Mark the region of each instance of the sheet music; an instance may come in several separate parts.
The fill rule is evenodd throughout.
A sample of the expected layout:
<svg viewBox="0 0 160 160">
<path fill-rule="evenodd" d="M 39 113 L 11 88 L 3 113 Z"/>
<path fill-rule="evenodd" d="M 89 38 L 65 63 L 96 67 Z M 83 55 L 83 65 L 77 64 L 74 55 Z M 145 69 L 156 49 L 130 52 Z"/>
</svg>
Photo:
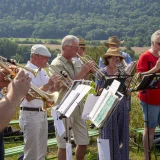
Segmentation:
<svg viewBox="0 0 160 160">
<path fill-rule="evenodd" d="M 60 113 L 65 114 L 65 113 L 74 102 L 79 95 L 80 93 L 79 94 L 76 90 L 72 90 L 68 96 L 61 105 L 58 110 Z"/>
<path fill-rule="evenodd" d="M 97 138 L 98 151 L 99 155 L 99 160 L 111 160 L 110 153 L 109 139 L 103 139 Z"/>
<path fill-rule="evenodd" d="M 80 85 L 75 89 L 80 92 L 80 94 L 75 101 L 67 111 L 65 114 L 66 117 L 70 117 L 73 112 L 78 105 L 81 101 L 91 88 L 91 86 L 85 85 L 81 84 L 83 85 Z"/>
<path fill-rule="evenodd" d="M 64 131 L 66 131 L 62 120 L 59 119 L 59 118 L 61 114 L 57 111 L 56 112 L 55 108 L 52 107 L 51 114 L 54 120 L 54 124 L 57 132 L 60 137 L 66 132 Z"/>
<path fill-rule="evenodd" d="M 90 112 L 89 117 L 91 120 L 93 118 L 97 111 L 100 105 L 101 105 L 108 93 L 108 90 L 104 89 L 103 90 L 101 94 L 94 107 L 92 111 Z"/>
<path fill-rule="evenodd" d="M 114 94 L 116 93 L 121 83 L 119 81 L 115 80 L 114 80 L 109 88 L 109 91 Z"/>
<path fill-rule="evenodd" d="M 115 106 L 115 104 L 117 104 L 118 97 L 115 95 L 109 92 L 106 98 L 99 108 L 99 109 L 95 115 L 92 119 L 92 122 L 97 126 L 95 127 L 100 127 L 104 124 L 101 122 L 105 122 L 104 121 L 107 116 Z"/>
<path fill-rule="evenodd" d="M 99 96 L 96 96 L 92 94 L 89 94 L 86 100 L 83 111 L 82 115 L 82 119 L 89 120 L 89 115 L 93 108 L 99 98 Z"/>
<path fill-rule="evenodd" d="M 107 105 L 106 107 L 103 106 L 107 103 L 109 96 L 110 98 L 111 93 L 109 91 L 107 95 L 101 104 L 98 108 L 97 112 L 95 113 L 92 119 L 92 121 L 96 126 L 97 128 L 101 122 L 102 118 L 101 116 L 103 115 L 101 115 L 103 111 L 103 114 L 107 115 L 105 114 L 107 113 L 105 109 L 107 109 Z M 104 109 L 101 108 L 104 107 Z M 100 118 L 97 117 L 98 115 L 99 117 Z"/>
<path fill-rule="evenodd" d="M 68 143 L 66 143 L 66 160 L 72 160 L 72 144 Z"/>
</svg>

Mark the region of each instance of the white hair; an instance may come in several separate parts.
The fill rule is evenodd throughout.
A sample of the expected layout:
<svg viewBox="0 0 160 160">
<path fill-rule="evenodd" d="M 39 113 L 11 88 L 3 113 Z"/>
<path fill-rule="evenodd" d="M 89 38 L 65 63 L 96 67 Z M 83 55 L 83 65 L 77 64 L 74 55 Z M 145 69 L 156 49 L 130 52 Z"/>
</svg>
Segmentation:
<svg viewBox="0 0 160 160">
<path fill-rule="evenodd" d="M 152 42 L 156 42 L 158 38 L 159 40 L 160 38 L 160 30 L 158 30 L 152 34 L 151 39 L 151 45 L 152 47 Z"/>
<path fill-rule="evenodd" d="M 79 43 L 79 39 L 75 36 L 71 35 L 68 35 L 63 38 L 61 44 L 63 49 L 63 46 L 71 45 L 73 41 L 74 42 L 75 42 Z"/>
</svg>

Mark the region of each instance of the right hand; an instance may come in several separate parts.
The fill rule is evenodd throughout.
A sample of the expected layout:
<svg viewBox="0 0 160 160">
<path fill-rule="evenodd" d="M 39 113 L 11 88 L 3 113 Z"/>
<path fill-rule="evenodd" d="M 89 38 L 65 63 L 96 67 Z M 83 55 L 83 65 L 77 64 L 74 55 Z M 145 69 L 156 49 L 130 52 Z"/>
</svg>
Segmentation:
<svg viewBox="0 0 160 160">
<path fill-rule="evenodd" d="M 21 97 L 22 98 L 28 93 L 30 86 L 31 79 L 27 73 L 25 74 L 26 73 L 22 70 L 19 70 L 18 74 L 16 76 L 13 80 L 9 85 L 8 88 L 8 92 L 12 92 L 13 95 L 14 93 L 17 97 Z"/>
<path fill-rule="evenodd" d="M 95 63 L 93 61 L 89 61 L 85 64 L 84 64 L 81 70 L 85 75 L 89 73 L 91 70 L 93 72 L 95 67 Z"/>
<path fill-rule="evenodd" d="M 157 61 L 155 66 L 156 70 L 159 70 L 160 68 L 160 57 Z"/>
</svg>

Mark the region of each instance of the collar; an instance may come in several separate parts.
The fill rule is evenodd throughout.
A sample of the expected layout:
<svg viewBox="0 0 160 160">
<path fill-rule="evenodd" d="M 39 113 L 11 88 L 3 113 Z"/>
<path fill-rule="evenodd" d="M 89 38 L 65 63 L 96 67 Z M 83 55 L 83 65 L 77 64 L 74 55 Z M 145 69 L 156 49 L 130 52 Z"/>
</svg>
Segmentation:
<svg viewBox="0 0 160 160">
<path fill-rule="evenodd" d="M 66 58 L 61 55 L 60 54 L 59 58 L 65 65 L 68 61 L 69 62 Z"/>
<path fill-rule="evenodd" d="M 30 62 L 29 60 L 27 63 L 27 66 L 31 67 L 33 69 L 38 69 L 38 67 Z"/>
</svg>

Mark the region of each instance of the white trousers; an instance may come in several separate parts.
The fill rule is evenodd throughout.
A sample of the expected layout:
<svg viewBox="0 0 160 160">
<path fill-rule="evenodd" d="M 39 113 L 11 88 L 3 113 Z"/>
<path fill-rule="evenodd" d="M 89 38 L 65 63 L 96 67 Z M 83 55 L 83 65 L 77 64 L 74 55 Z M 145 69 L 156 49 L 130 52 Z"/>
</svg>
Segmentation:
<svg viewBox="0 0 160 160">
<path fill-rule="evenodd" d="M 47 148 L 48 130 L 48 125 L 47 116 L 46 112 L 26 111 L 21 110 L 20 113 L 19 122 L 21 130 L 22 129 L 24 137 L 24 159 L 22 160 L 45 160 L 45 157 L 47 153 Z"/>
</svg>

